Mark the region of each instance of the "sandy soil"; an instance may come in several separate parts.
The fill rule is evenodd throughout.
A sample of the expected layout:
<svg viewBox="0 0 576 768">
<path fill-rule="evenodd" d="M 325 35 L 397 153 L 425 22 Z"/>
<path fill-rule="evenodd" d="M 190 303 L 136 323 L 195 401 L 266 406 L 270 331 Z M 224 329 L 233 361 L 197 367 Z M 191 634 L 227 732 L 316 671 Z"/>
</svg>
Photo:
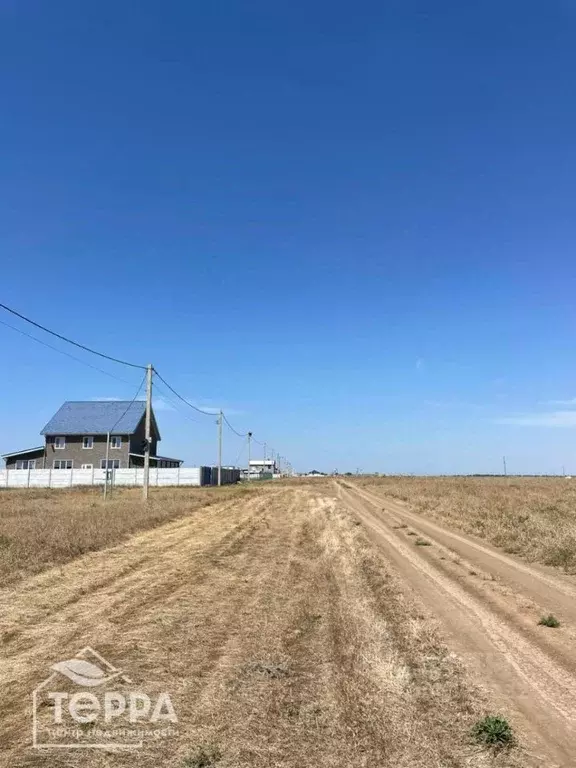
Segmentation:
<svg viewBox="0 0 576 768">
<path fill-rule="evenodd" d="M 338 485 L 341 498 L 360 518 L 373 542 L 378 545 L 396 569 L 404 584 L 410 586 L 426 604 L 426 608 L 439 620 L 448 643 L 464 660 L 478 682 L 490 689 L 500 708 L 508 714 L 528 747 L 525 765 L 576 766 L 576 579 L 543 566 L 529 565 L 470 536 L 453 532 L 413 512 L 405 503 L 387 499 L 353 484 L 343 482 Z M 553 612 L 563 624 L 559 629 L 538 626 L 539 617 Z"/>
<path fill-rule="evenodd" d="M 87 766 L 274 767 L 442 768 L 529 765 L 522 747 L 493 756 L 470 741 L 471 724 L 496 705 L 489 691 L 473 683 L 461 661 L 444 642 L 433 615 L 444 598 L 452 607 L 462 588 L 431 561 L 436 554 L 415 552 L 391 526 L 391 518 L 357 492 L 323 481 L 317 487 L 269 487 L 263 495 L 221 502 L 132 538 L 118 546 L 86 555 L 0 591 L 0 683 L 4 701 L 0 714 L 0 765 L 5 766 Z M 148 742 L 136 752 L 93 750 L 36 750 L 31 747 L 31 692 L 59 660 L 70 659 L 87 644 L 130 676 L 130 684 L 145 692 L 169 691 L 178 717 L 177 736 Z M 509 667 L 509 639 L 514 636 L 518 650 L 517 694 L 535 696 L 534 709 L 509 702 L 531 737 L 537 728 L 531 715 L 543 714 L 542 748 L 559 758 L 568 745 L 571 671 L 561 660 L 494 612 L 486 598 L 480 615 L 470 610 L 470 597 L 463 604 L 461 640 L 485 618 L 477 647 L 467 642 L 453 644 L 466 657 L 489 652 L 503 659 L 502 667 Z M 539 683 L 533 690 L 519 672 L 537 675 L 553 696 L 546 713 L 538 710 Z M 496 624 L 503 629 L 498 650 L 492 645 Z M 539 668 L 535 672 L 524 654 L 529 648 Z M 451 641 L 455 625 L 450 615 L 446 621 Z M 376 544 L 370 541 L 355 515 L 359 515 Z M 478 679 L 483 684 L 496 683 L 494 675 Z M 438 576 L 429 578 L 420 561 Z M 548 642 L 560 643 L 562 632 Z M 422 590 L 417 576 L 424 573 Z M 442 578 L 452 587 L 444 591 Z"/>
</svg>

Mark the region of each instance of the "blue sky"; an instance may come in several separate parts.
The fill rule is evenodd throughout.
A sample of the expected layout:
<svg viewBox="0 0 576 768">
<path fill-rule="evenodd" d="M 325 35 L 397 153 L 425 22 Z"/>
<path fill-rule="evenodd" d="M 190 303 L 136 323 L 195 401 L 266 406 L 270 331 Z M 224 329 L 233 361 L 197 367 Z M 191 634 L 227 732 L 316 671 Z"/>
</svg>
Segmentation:
<svg viewBox="0 0 576 768">
<path fill-rule="evenodd" d="M 452 2 L 232 2 L 53 2 L 0 0 L 0 91 L 2 95 L 0 198 L 1 301 L 47 325 L 117 357 L 154 365 L 182 395 L 204 408 L 224 407 L 240 432 L 249 429 L 293 461 L 295 468 L 417 472 L 499 472 L 503 453 L 512 472 L 576 472 L 576 349 L 575 340 L 576 144 L 576 6 L 568 0 L 471 4 Z M 0 452 L 38 445 L 38 432 L 64 399 L 132 398 L 139 384 L 138 372 L 77 354 L 127 382 L 109 378 L 0 325 Z M 163 451 L 192 463 L 212 463 L 216 457 L 215 422 L 158 399 Z M 224 461 L 236 462 L 242 441 L 227 432 Z M 2 312 L 0 319 L 24 329 L 24 324 Z"/>
</svg>

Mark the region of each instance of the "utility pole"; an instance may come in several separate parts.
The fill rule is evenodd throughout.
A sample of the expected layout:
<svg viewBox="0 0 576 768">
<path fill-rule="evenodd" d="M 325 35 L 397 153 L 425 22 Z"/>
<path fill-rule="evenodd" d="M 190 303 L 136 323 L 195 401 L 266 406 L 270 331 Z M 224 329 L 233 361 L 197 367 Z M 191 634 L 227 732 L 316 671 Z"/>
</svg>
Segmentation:
<svg viewBox="0 0 576 768">
<path fill-rule="evenodd" d="M 151 415 L 152 393 L 152 388 L 153 368 L 152 364 L 148 364 L 147 368 L 146 383 L 145 429 L 145 442 L 143 484 L 143 496 L 144 500 L 148 500 L 149 484 L 150 452 L 151 446 Z"/>
<path fill-rule="evenodd" d="M 280 475 L 281 473 L 281 459 L 280 454 L 277 454 L 277 470 Z"/>
<path fill-rule="evenodd" d="M 221 486 L 222 466 L 222 433 L 223 417 L 223 413 L 221 409 L 219 413 L 218 424 L 218 486 Z"/>
<path fill-rule="evenodd" d="M 507 476 L 507 469 L 506 458 L 507 457 L 503 456 L 503 468 L 504 476 Z"/>
<path fill-rule="evenodd" d="M 247 434 L 248 448 L 248 469 L 247 480 L 250 481 L 250 472 L 251 450 L 251 444 L 252 432 L 248 432 Z"/>
<path fill-rule="evenodd" d="M 106 450 L 105 457 L 105 473 L 104 496 L 104 501 L 106 501 L 108 484 L 108 476 L 109 468 L 108 470 L 109 460 L 110 434 L 110 431 L 107 434 Z"/>
</svg>

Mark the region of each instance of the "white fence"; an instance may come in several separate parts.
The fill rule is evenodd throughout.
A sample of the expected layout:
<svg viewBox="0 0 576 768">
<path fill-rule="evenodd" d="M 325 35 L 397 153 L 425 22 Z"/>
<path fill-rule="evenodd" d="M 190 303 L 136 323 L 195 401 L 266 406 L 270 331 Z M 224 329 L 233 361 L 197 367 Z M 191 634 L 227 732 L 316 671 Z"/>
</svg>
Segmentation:
<svg viewBox="0 0 576 768">
<path fill-rule="evenodd" d="M 0 488 L 66 488 L 76 486 L 93 486 L 104 485 L 106 470 L 100 469 L 87 470 L 83 469 L 64 470 L 60 469 L 48 469 L 26 470 L 0 470 Z M 180 468 L 150 468 L 149 475 L 150 486 L 196 486 L 217 484 L 217 467 Z M 115 486 L 143 486 L 143 468 L 109 469 L 109 481 Z M 239 478 L 239 470 L 222 468 L 222 484 L 236 483 Z"/>
</svg>

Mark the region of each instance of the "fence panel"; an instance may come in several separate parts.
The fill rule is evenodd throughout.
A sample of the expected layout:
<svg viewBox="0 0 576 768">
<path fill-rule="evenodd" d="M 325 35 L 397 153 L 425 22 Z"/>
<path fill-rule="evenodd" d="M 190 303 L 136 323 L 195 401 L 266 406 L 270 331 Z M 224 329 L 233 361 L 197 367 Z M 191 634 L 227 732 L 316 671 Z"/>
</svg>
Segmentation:
<svg viewBox="0 0 576 768">
<path fill-rule="evenodd" d="M 91 485 L 100 486 L 104 485 L 105 471 L 100 469 L 86 470 L 79 469 L 65 470 L 40 469 L 36 470 L 11 470 L 0 470 L 0 488 L 62 488 Z M 217 469 L 208 467 L 190 467 L 188 468 L 150 468 L 150 486 L 196 486 L 217 484 Z M 111 471 L 112 481 L 115 486 L 143 486 L 144 468 L 128 468 Z M 222 469 L 222 484 L 235 483 L 239 478 L 239 470 Z"/>
</svg>

